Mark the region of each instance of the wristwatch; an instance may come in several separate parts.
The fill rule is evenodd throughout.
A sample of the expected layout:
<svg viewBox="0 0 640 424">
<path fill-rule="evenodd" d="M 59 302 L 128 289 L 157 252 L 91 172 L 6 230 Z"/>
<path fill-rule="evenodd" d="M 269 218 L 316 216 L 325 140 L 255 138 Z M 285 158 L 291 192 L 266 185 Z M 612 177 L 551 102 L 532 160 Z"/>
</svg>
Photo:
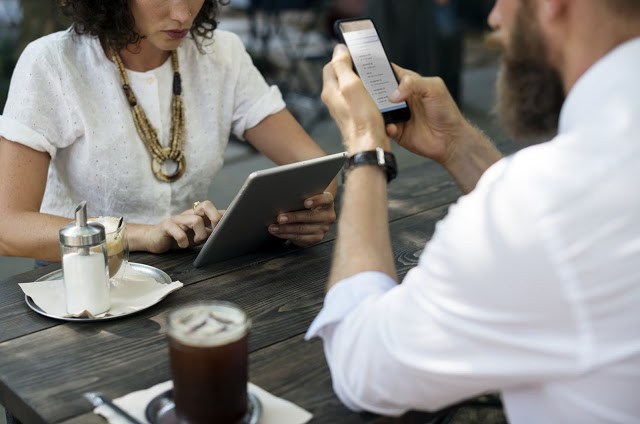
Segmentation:
<svg viewBox="0 0 640 424">
<path fill-rule="evenodd" d="M 372 166 L 377 166 L 384 171 L 387 177 L 387 182 L 392 181 L 397 175 L 397 163 L 393 153 L 384 151 L 381 147 L 377 147 L 375 150 L 365 151 L 357 153 L 347 158 L 345 166 L 345 171 L 348 171 L 353 168 L 365 165 Z"/>
</svg>

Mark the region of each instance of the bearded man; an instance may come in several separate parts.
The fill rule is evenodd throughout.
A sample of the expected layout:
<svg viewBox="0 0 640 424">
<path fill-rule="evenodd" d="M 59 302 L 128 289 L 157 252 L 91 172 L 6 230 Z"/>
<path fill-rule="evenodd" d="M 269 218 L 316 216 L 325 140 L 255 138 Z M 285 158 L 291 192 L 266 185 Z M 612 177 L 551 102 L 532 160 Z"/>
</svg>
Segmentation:
<svg viewBox="0 0 640 424">
<path fill-rule="evenodd" d="M 323 98 L 341 131 L 350 157 L 381 148 L 390 151 L 390 137 L 403 147 L 442 164 L 466 194 L 447 212 L 416 265 L 398 285 L 387 227 L 387 174 L 389 167 L 351 160 L 347 171 L 336 245 L 324 306 L 307 333 L 307 337 L 321 336 L 337 395 L 349 408 L 396 416 L 408 410 L 434 410 L 489 391 L 500 391 L 510 423 L 637 423 L 640 416 L 640 273 L 640 202 L 637 197 L 640 174 L 640 0 L 497 0 L 488 23 L 501 34 L 505 54 L 498 84 L 498 112 L 515 138 L 550 134 L 551 141 L 527 147 L 504 159 L 487 138 L 462 117 L 439 78 L 424 78 L 396 66 L 401 82 L 391 101 L 407 100 L 413 112 L 409 122 L 387 126 L 354 71 L 347 49 L 339 44 L 324 71 Z"/>
</svg>

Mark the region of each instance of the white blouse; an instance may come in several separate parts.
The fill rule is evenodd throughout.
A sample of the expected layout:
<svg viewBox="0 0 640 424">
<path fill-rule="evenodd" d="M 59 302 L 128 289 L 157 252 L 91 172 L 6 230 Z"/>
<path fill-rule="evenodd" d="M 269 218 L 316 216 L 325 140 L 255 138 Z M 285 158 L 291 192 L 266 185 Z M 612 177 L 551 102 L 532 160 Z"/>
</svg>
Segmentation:
<svg viewBox="0 0 640 424">
<path fill-rule="evenodd" d="M 224 154 L 231 131 L 238 137 L 268 116 L 283 109 L 285 105 L 277 87 L 269 87 L 253 64 L 242 43 L 235 34 L 217 29 L 212 40 L 201 40 L 205 53 L 201 53 L 192 39 L 185 40 L 178 49 L 186 125 L 186 173 L 172 184 L 156 180 L 151 168 L 151 157 L 139 136 L 115 66 L 106 56 L 97 38 L 64 31 L 45 36 L 28 45 L 16 65 L 4 111 L 0 119 L 0 136 L 50 154 L 51 159 L 41 212 L 70 217 L 79 201 L 86 200 L 89 214 L 123 216 L 131 223 L 155 223 L 189 208 L 193 201 L 207 198 L 208 189 L 223 164 Z M 151 123 L 158 131 L 161 144 L 168 145 L 171 123 L 172 71 L 170 58 L 162 66 L 147 72 L 127 71 L 133 91 Z"/>
</svg>

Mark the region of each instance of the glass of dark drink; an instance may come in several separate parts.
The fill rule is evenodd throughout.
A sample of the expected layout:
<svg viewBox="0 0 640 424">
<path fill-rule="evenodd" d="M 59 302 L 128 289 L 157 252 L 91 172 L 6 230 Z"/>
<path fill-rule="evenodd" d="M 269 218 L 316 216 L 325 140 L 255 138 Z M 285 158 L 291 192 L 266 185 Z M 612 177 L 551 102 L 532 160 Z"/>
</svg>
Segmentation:
<svg viewBox="0 0 640 424">
<path fill-rule="evenodd" d="M 233 424 L 241 423 L 247 410 L 248 352 L 248 336 L 250 321 L 244 311 L 238 306 L 232 303 L 220 301 L 211 301 L 189 304 L 178 308 L 170 312 L 167 320 L 168 326 L 167 331 L 174 401 L 179 422 L 194 424 L 206 423 Z"/>
</svg>

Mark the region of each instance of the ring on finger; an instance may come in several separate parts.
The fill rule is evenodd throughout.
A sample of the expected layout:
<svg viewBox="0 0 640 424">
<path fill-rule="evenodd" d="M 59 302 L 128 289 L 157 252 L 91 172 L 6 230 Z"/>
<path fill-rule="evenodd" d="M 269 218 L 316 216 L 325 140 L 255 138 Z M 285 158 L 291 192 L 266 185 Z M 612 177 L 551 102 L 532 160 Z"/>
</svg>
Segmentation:
<svg viewBox="0 0 640 424">
<path fill-rule="evenodd" d="M 194 214 L 196 213 L 196 209 L 197 209 L 201 202 L 199 201 L 197 201 L 192 204 L 192 209 Z"/>
</svg>

